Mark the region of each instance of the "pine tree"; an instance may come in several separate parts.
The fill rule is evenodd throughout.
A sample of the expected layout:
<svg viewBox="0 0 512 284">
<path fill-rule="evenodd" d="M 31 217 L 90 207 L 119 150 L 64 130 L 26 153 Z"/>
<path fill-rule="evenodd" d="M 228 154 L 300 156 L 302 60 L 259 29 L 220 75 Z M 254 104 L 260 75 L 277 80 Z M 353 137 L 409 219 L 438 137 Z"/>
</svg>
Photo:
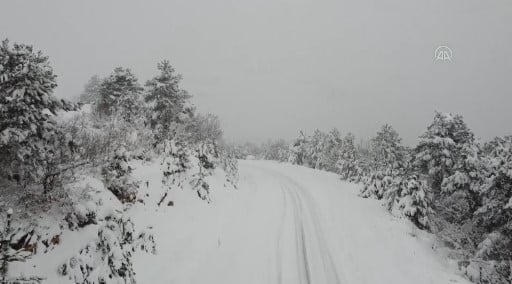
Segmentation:
<svg viewBox="0 0 512 284">
<path fill-rule="evenodd" d="M 41 52 L 34 52 L 32 46 L 21 44 L 10 45 L 6 39 L 0 47 L 0 168 L 1 174 L 26 185 L 31 182 L 39 182 L 44 176 L 48 161 L 52 160 L 52 156 L 59 144 L 59 138 L 65 135 L 54 118 L 60 110 L 75 110 L 76 106 L 63 100 L 56 99 L 53 95 L 53 89 L 57 86 L 55 77 L 47 59 Z"/>
<path fill-rule="evenodd" d="M 312 168 L 317 169 L 323 169 L 323 155 L 325 144 L 325 135 L 321 130 L 316 129 L 313 134 L 310 138 L 307 145 L 306 150 L 306 161 L 305 165 Z"/>
<path fill-rule="evenodd" d="M 496 138 L 485 146 L 486 152 L 484 157 L 485 169 L 485 178 L 479 191 L 481 196 L 481 205 L 474 214 L 476 223 L 488 232 L 493 232 L 502 237 L 507 236 L 512 236 L 512 136 L 508 136 L 501 138 Z M 512 256 L 512 246 L 507 250 L 501 250 L 501 257 L 505 255 Z M 508 242 L 512 242 L 512 240 L 508 237 Z"/>
<path fill-rule="evenodd" d="M 307 152 L 308 142 L 309 144 L 309 138 L 301 131 L 300 130 L 299 137 L 295 139 L 290 148 L 290 151 L 288 161 L 293 164 L 302 165 L 307 165 Z"/>
<path fill-rule="evenodd" d="M 401 144 L 401 139 L 396 131 L 389 125 L 385 123 L 381 128 L 376 137 L 372 139 L 372 150 L 371 154 L 375 169 L 381 171 L 385 171 L 389 175 L 393 176 L 404 166 L 405 160 L 405 148 Z"/>
<path fill-rule="evenodd" d="M 339 159 L 340 149 L 342 142 L 342 138 L 340 133 L 338 129 L 334 128 L 327 134 L 326 134 L 324 147 L 322 155 L 322 169 L 332 172 L 337 172 L 337 163 Z"/>
<path fill-rule="evenodd" d="M 128 122 L 133 122 L 139 111 L 141 102 L 140 96 L 143 90 L 136 77 L 129 68 L 118 67 L 114 69 L 111 75 L 103 80 L 98 90 L 99 98 L 97 102 L 96 109 L 101 115 L 108 116 L 115 114 L 120 113 L 124 120 Z"/>
<path fill-rule="evenodd" d="M 184 90 L 180 88 L 179 84 L 182 78 L 181 75 L 176 74 L 174 69 L 166 59 L 158 64 L 159 75 L 148 81 L 145 85 L 147 89 L 147 93 L 145 97 L 146 102 L 150 105 L 150 116 L 149 120 L 152 128 L 155 132 L 156 140 L 161 141 L 172 138 L 174 135 L 178 124 L 183 123 L 192 118 L 194 110 L 189 101 L 191 96 Z"/>
<path fill-rule="evenodd" d="M 401 139 L 396 131 L 389 125 L 385 123 L 377 134 L 371 141 L 371 149 L 370 153 L 371 163 L 371 171 L 368 176 L 362 189 L 361 196 L 366 197 L 374 197 L 379 199 L 383 198 L 387 190 L 388 190 L 392 187 L 394 178 L 403 173 L 406 165 L 406 153 L 405 149 L 401 144 Z"/>
<path fill-rule="evenodd" d="M 419 167 L 422 174 L 428 176 L 430 186 L 434 195 L 435 204 L 438 208 L 438 213 L 450 222 L 460 222 L 470 219 L 478 203 L 478 197 L 479 179 L 478 174 L 480 167 L 479 148 L 472 133 L 463 120 L 462 116 L 436 112 L 434 120 L 425 133 L 420 138 L 419 144 L 415 150 L 415 166 Z"/>
<path fill-rule="evenodd" d="M 347 180 L 351 179 L 357 175 L 357 163 L 358 159 L 357 150 L 355 146 L 355 138 L 352 133 L 348 133 L 343 139 L 340 146 L 338 150 L 338 159 L 336 164 L 337 172 L 341 177 L 342 179 Z"/>
<path fill-rule="evenodd" d="M 420 138 L 420 142 L 416 148 L 415 163 L 422 169 L 423 173 L 427 174 L 431 177 L 433 189 L 439 191 L 443 189 L 450 191 L 454 190 L 451 184 L 447 184 L 444 180 L 457 173 L 460 167 L 463 167 L 466 159 L 474 158 L 475 153 L 475 141 L 473 133 L 468 128 L 463 120 L 462 116 L 436 112 L 434 120 L 425 133 Z M 459 187 L 465 184 L 458 184 Z"/>
</svg>

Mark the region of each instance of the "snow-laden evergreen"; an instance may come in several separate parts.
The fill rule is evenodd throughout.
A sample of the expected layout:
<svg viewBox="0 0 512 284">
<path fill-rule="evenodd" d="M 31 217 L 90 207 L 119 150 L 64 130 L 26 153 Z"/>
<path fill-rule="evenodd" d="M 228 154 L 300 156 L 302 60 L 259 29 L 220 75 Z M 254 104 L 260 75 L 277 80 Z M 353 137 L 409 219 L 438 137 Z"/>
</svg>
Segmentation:
<svg viewBox="0 0 512 284">
<path fill-rule="evenodd" d="M 413 222 L 419 229 L 429 229 L 430 225 L 430 219 L 432 214 L 431 203 L 428 193 L 429 189 L 426 181 L 418 179 L 417 175 L 412 175 L 405 178 L 397 177 L 393 180 L 388 191 L 386 193 L 384 197 L 386 198 L 388 210 L 392 212 L 398 211 L 398 214 L 405 216 Z"/>
<path fill-rule="evenodd" d="M 55 120 L 56 114 L 62 110 L 72 110 L 75 106 L 65 101 L 57 99 L 53 96 L 53 91 L 56 86 L 56 76 L 49 64 L 48 58 L 40 52 L 35 52 L 31 46 L 22 44 L 11 44 L 5 39 L 0 47 L 0 172 L 3 177 L 7 177 L 25 186 L 33 182 L 38 182 L 52 174 L 54 169 L 51 163 L 61 155 L 69 155 L 70 147 L 72 143 Z"/>
<path fill-rule="evenodd" d="M 157 65 L 160 74 L 145 83 L 146 91 L 145 100 L 149 105 L 149 123 L 158 139 L 167 139 L 175 135 L 179 123 L 183 123 L 192 117 L 194 109 L 189 101 L 190 95 L 184 90 L 180 88 L 179 84 L 182 78 L 181 75 L 175 73 L 174 69 L 168 60 L 164 60 Z"/>
<path fill-rule="evenodd" d="M 299 136 L 293 142 L 290 147 L 290 151 L 288 161 L 293 164 L 301 165 L 305 165 L 306 161 L 308 138 L 304 133 L 305 132 L 300 131 Z"/>
<path fill-rule="evenodd" d="M 396 131 L 389 125 L 385 124 L 371 141 L 370 157 L 371 163 L 371 171 L 365 182 L 361 195 L 364 197 L 372 197 L 381 199 L 393 183 L 393 179 L 402 174 L 406 165 L 406 154 L 405 149 L 401 144 L 401 139 Z"/>
<path fill-rule="evenodd" d="M 121 112 L 122 118 L 128 122 L 132 122 L 139 112 L 141 104 L 141 94 L 143 89 L 138 82 L 136 76 L 132 73 L 130 69 L 121 67 L 116 67 L 110 76 L 104 79 L 99 87 L 98 93 L 99 97 L 97 101 L 96 107 L 99 113 L 103 115 L 110 115 Z"/>
</svg>

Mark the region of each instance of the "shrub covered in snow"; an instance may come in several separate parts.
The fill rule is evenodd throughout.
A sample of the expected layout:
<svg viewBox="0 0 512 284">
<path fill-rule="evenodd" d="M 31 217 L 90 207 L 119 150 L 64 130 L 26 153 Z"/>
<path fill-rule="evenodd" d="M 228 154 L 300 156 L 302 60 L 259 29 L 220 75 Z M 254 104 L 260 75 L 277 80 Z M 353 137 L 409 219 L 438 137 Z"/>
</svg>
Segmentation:
<svg viewBox="0 0 512 284">
<path fill-rule="evenodd" d="M 135 181 L 131 176 L 131 172 L 132 170 L 128 163 L 129 161 L 129 154 L 123 146 L 116 151 L 112 161 L 108 166 L 103 169 L 103 174 L 107 188 L 122 202 L 134 203 L 136 199 L 139 182 Z"/>
<path fill-rule="evenodd" d="M 388 210 L 398 212 L 412 221 L 419 229 L 429 229 L 430 225 L 430 219 L 432 212 L 430 201 L 428 194 L 429 189 L 425 181 L 420 179 L 416 175 L 412 175 L 404 178 L 400 177 L 397 177 L 393 180 L 389 190 L 386 193 L 385 197 Z"/>
<path fill-rule="evenodd" d="M 200 198 L 209 202 L 211 201 L 210 196 L 210 186 L 207 181 L 207 177 L 211 176 L 212 173 L 215 168 L 215 152 L 211 144 L 204 143 L 199 145 L 195 152 L 197 161 L 198 161 L 195 173 L 191 176 L 190 184 Z"/>
<path fill-rule="evenodd" d="M 77 284 L 90 284 L 95 283 L 99 284 L 118 283 L 136 283 L 132 262 L 132 257 L 134 252 L 139 249 L 148 252 L 155 253 L 155 244 L 152 235 L 146 232 L 136 235 L 134 228 L 133 222 L 119 214 L 115 214 L 107 216 L 98 229 L 98 239 L 94 242 L 88 244 L 79 251 L 78 254 L 70 258 L 59 267 L 59 273 Z"/>
<path fill-rule="evenodd" d="M 220 167 L 224 170 L 226 177 L 226 182 L 230 184 L 236 189 L 239 180 L 238 163 L 237 159 L 235 157 L 235 153 L 233 148 L 224 146 L 221 151 L 220 160 L 219 158 Z"/>
</svg>

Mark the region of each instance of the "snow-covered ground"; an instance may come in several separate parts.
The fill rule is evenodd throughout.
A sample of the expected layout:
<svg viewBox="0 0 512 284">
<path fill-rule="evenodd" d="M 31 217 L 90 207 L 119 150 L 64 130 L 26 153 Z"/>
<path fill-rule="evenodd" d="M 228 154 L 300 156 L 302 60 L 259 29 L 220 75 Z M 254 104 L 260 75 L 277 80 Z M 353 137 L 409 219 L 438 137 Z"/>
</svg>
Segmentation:
<svg viewBox="0 0 512 284">
<path fill-rule="evenodd" d="M 124 211 L 134 221 L 136 232 L 150 227 L 156 242 L 156 254 L 137 252 L 133 259 L 138 283 L 237 283 L 355 283 L 395 284 L 410 283 L 470 283 L 455 273 L 454 264 L 448 263 L 441 250 L 436 248 L 432 236 L 413 227 L 409 221 L 391 216 L 377 200 L 359 198 L 357 185 L 341 181 L 335 174 L 276 162 L 251 160 L 239 162 L 240 178 L 238 190 L 226 184 L 222 171 L 217 171 L 209 180 L 212 192 L 212 203 L 203 202 L 189 187 L 172 189 L 161 206 L 157 205 L 164 193 L 161 183 L 162 172 L 158 161 L 150 163 L 134 162 L 134 177 L 143 182 L 138 195 L 144 197 L 144 204 L 137 202 Z M 67 259 L 73 256 L 86 244 L 96 238 L 98 225 L 90 225 L 77 231 L 62 230 L 60 243 L 46 253 L 38 253 L 26 263 L 14 263 L 9 267 L 12 275 L 36 275 L 45 277 L 45 283 L 73 283 L 68 277 L 58 275 L 57 268 Z M 82 186 L 94 188 L 101 198 L 105 210 L 109 207 L 120 210 L 122 206 L 96 179 L 84 179 Z M 168 201 L 173 201 L 173 206 L 168 206 Z"/>
<path fill-rule="evenodd" d="M 455 273 L 454 265 L 448 263 L 440 250 L 436 249 L 431 236 L 415 229 L 407 220 L 393 217 L 376 201 L 357 197 L 357 185 L 343 182 L 333 174 L 291 165 L 264 161 L 241 161 L 239 190 L 225 190 L 220 177 L 212 178 L 213 204 L 207 204 L 186 190 L 171 191 L 169 198 L 175 202 L 173 207 L 163 206 L 155 210 L 149 206 L 139 206 L 130 212 L 137 224 L 153 226 L 157 245 L 157 255 L 140 253 L 134 262 L 139 283 L 357 283 L 469 283 Z M 139 167 L 135 174 L 150 181 L 148 192 L 153 194 L 153 200 L 147 202 L 157 202 L 160 195 L 160 174 L 157 168 Z"/>
</svg>

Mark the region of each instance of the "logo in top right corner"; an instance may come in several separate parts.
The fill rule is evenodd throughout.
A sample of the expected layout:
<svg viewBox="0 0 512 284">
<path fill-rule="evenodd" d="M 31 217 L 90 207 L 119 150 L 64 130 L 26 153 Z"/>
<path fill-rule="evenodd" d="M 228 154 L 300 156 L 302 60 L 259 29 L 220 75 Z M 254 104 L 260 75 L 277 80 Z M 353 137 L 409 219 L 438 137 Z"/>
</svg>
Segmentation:
<svg viewBox="0 0 512 284">
<path fill-rule="evenodd" d="M 453 51 L 449 47 L 445 45 L 440 45 L 442 46 L 437 47 L 435 52 L 434 53 L 434 57 L 436 61 L 446 61 L 451 62 L 453 57 Z"/>
<path fill-rule="evenodd" d="M 447 46 L 440 46 L 436 48 L 435 53 L 435 59 L 436 63 L 438 61 L 451 62 L 453 57 L 453 53 L 451 49 Z"/>
</svg>

